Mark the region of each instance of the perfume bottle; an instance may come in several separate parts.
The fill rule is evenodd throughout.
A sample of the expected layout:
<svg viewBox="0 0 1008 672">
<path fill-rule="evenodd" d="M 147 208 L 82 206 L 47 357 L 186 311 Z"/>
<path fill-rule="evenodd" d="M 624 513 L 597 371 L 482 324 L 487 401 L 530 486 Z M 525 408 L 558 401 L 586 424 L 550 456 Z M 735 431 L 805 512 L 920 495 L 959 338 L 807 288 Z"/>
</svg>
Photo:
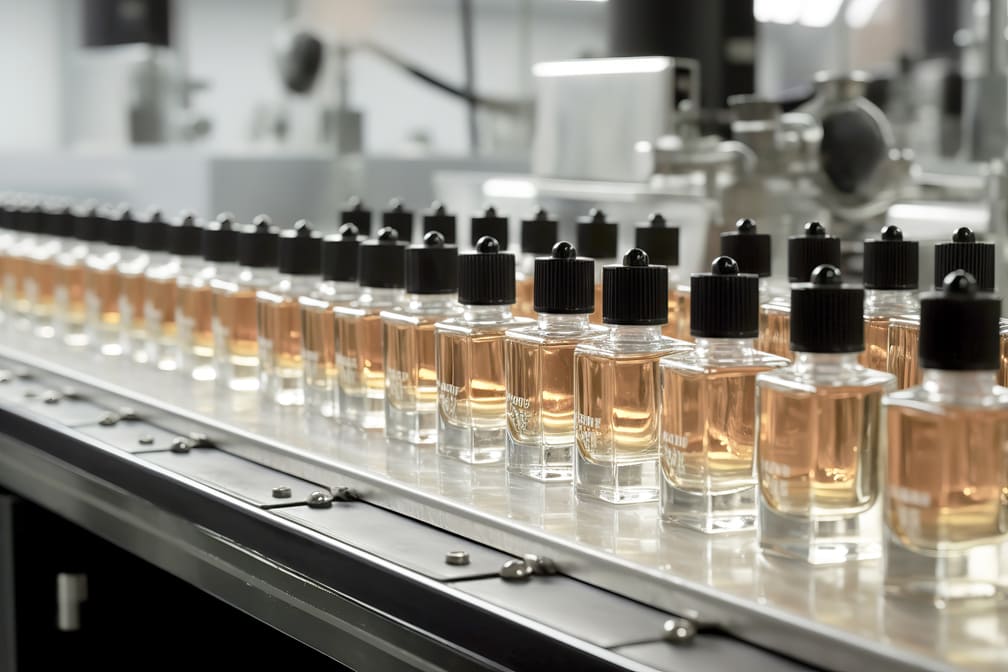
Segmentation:
<svg viewBox="0 0 1008 672">
<path fill-rule="evenodd" d="M 12 196 L 6 195 L 0 200 L 0 323 L 6 319 L 6 297 L 4 291 L 4 283 L 6 259 L 11 249 L 19 238 L 17 218 L 15 201 Z"/>
<path fill-rule="evenodd" d="M 478 240 L 474 252 L 459 255 L 459 300 L 464 309 L 462 315 L 435 324 L 436 365 L 438 392 L 438 454 L 472 464 L 498 462 L 504 458 L 506 425 L 506 383 L 504 365 L 504 334 L 510 328 L 530 324 L 532 320 L 512 316 L 511 310 L 515 297 L 515 255 L 504 252 L 496 239 L 486 236 Z"/>
<path fill-rule="evenodd" d="M 788 274 L 790 283 L 803 283 L 807 282 L 813 270 L 820 265 L 831 265 L 839 268 L 841 264 L 841 253 L 840 240 L 828 235 L 820 222 L 807 222 L 804 227 L 804 234 L 800 236 L 793 236 L 788 239 Z M 760 316 L 759 337 L 757 343 L 757 350 L 793 359 L 793 354 L 789 346 L 790 322 L 790 295 L 773 298 L 760 307 Z"/>
<path fill-rule="evenodd" d="M 550 216 L 546 210 L 540 207 L 532 217 L 521 220 L 521 254 L 518 260 L 518 270 L 516 276 L 516 301 L 513 313 L 518 316 L 536 318 L 536 313 L 534 306 L 534 271 L 536 256 L 550 256 L 554 244 L 558 241 L 558 222 Z"/>
<path fill-rule="evenodd" d="M 259 349 L 260 391 L 265 398 L 281 406 L 300 406 L 304 404 L 303 370 L 301 320 L 299 298 L 311 293 L 320 281 L 321 259 L 321 234 L 313 230 L 309 222 L 303 219 L 296 222 L 294 228 L 280 231 L 278 245 L 278 278 L 270 288 L 257 291 L 257 314 Z"/>
<path fill-rule="evenodd" d="M 72 347 L 82 347 L 88 345 L 88 332 L 86 326 L 87 311 L 85 298 L 86 274 L 86 261 L 91 247 L 100 244 L 101 236 L 101 218 L 96 206 L 86 205 L 73 210 L 73 227 L 74 241 L 67 245 L 57 257 L 56 277 L 54 290 L 55 312 L 55 325 L 57 332 L 65 344 Z"/>
<path fill-rule="evenodd" d="M 272 285 L 276 276 L 278 230 L 272 226 L 268 215 L 257 215 L 250 226 L 240 229 L 238 235 L 238 270 L 229 276 L 225 272 L 211 280 L 213 315 L 214 355 L 217 381 L 221 385 L 234 391 L 256 391 L 259 387 L 259 360 L 256 292 Z"/>
<path fill-rule="evenodd" d="M 998 379 L 998 384 L 1004 386 L 1008 385 L 1008 319 L 1002 318 L 999 324 L 1000 361 Z"/>
<path fill-rule="evenodd" d="M 457 299 L 458 283 L 458 255 L 456 246 L 447 246 L 439 231 L 425 233 L 423 244 L 409 247 L 405 253 L 405 296 L 400 307 L 382 311 L 385 384 L 385 428 L 387 437 L 415 444 L 435 443 L 437 436 L 437 386 L 435 360 L 434 327 L 437 322 L 462 315 L 462 308 Z"/>
<path fill-rule="evenodd" d="M 201 233 L 201 252 L 203 263 L 193 275 L 180 275 L 177 282 L 177 297 L 176 318 L 178 341 L 178 368 L 200 382 L 216 379 L 216 368 L 214 362 L 213 305 L 213 279 L 233 277 L 237 271 L 238 233 L 233 215 L 225 212 L 218 215 L 216 221 L 205 226 Z"/>
<path fill-rule="evenodd" d="M 919 308 L 917 295 L 918 279 L 918 242 L 903 240 L 902 230 L 893 225 L 887 225 L 881 230 L 880 239 L 871 239 L 864 242 L 863 276 L 866 293 L 865 300 L 865 349 L 861 357 L 861 362 L 865 367 L 888 372 L 889 326 L 894 317 L 917 315 Z"/>
<path fill-rule="evenodd" d="M 736 222 L 734 231 L 720 233 L 720 254 L 734 259 L 738 265 L 740 273 L 753 274 L 759 276 L 759 302 L 761 306 L 774 298 L 777 289 L 771 282 L 772 270 L 771 235 L 763 233 L 759 233 L 755 221 L 744 217 Z"/>
<path fill-rule="evenodd" d="M 800 559 L 813 564 L 830 564 L 876 557 L 880 554 L 878 490 L 879 482 L 881 398 L 896 385 L 893 375 L 863 367 L 857 359 L 864 346 L 863 288 L 843 284 L 839 269 L 824 264 L 813 271 L 810 283 L 791 285 L 790 346 L 797 356 L 792 366 L 757 375 L 758 424 L 756 462 L 759 493 L 757 529 L 760 546 L 767 553 Z"/>
<path fill-rule="evenodd" d="M 340 213 L 340 224 L 352 224 L 357 227 L 359 234 L 366 238 L 371 235 L 372 225 L 372 212 L 367 208 L 359 197 L 355 196 L 351 196 Z"/>
<path fill-rule="evenodd" d="M 945 276 L 956 270 L 964 270 L 974 277 L 981 291 L 993 292 L 995 285 L 995 244 L 978 241 L 973 231 L 966 227 L 960 227 L 954 232 L 951 242 L 937 243 L 934 249 L 934 289 L 940 289 Z M 922 379 L 917 357 L 920 322 L 919 315 L 904 315 L 891 320 L 889 324 L 888 343 L 889 351 L 887 361 L 888 370 L 896 376 L 899 389 L 905 389 L 920 384 Z"/>
<path fill-rule="evenodd" d="M 509 248 L 509 223 L 507 217 L 499 214 L 493 205 L 488 205 L 483 212 L 472 216 L 470 222 L 470 243 L 475 248 L 479 240 L 485 236 L 491 237 L 498 241 L 501 249 L 505 251 Z"/>
<path fill-rule="evenodd" d="M 652 213 L 646 225 L 635 227 L 635 246 L 646 251 L 652 263 L 669 267 L 669 321 L 663 328 L 663 334 L 685 341 L 692 340 L 690 333 L 690 286 L 680 282 L 678 269 L 679 261 L 679 228 L 668 226 L 664 217 L 659 213 Z"/>
<path fill-rule="evenodd" d="M 536 259 L 534 274 L 535 291 L 534 308 L 538 315 L 538 323 L 506 331 L 505 352 L 507 414 L 506 464 L 508 472 L 543 481 L 572 480 L 574 443 L 574 350 L 577 345 L 607 333 L 604 328 L 588 323 L 594 307 L 594 261 L 577 255 L 577 250 L 567 241 L 555 243 L 550 256 Z"/>
<path fill-rule="evenodd" d="M 758 331 L 759 307 L 759 276 L 740 273 L 736 261 L 724 256 L 715 259 L 709 274 L 694 274 L 691 278 L 691 331 L 697 342 L 694 350 L 661 359 L 662 403 L 660 434 L 660 509 L 663 520 L 706 533 L 734 532 L 755 526 L 756 504 L 753 465 L 756 425 L 756 374 L 789 365 L 789 360 L 755 350 L 753 343 Z"/>
<path fill-rule="evenodd" d="M 434 201 L 431 205 L 430 210 L 424 214 L 422 221 L 423 234 L 425 235 L 432 231 L 436 231 L 441 234 L 444 239 L 446 245 L 455 245 L 457 232 L 457 219 L 455 215 L 448 212 L 444 204 L 439 201 Z"/>
<path fill-rule="evenodd" d="M 590 319 L 593 324 L 603 323 L 603 292 L 602 277 L 605 266 L 617 262 L 618 238 L 618 223 L 607 221 L 604 211 L 592 208 L 586 216 L 578 217 L 576 225 L 576 247 L 580 254 L 595 260 L 596 267 L 594 311 Z"/>
<path fill-rule="evenodd" d="M 406 208 L 400 199 L 394 198 L 390 200 L 386 210 L 382 212 L 382 228 L 391 228 L 396 230 L 400 242 L 407 244 L 412 240 L 414 213 Z"/>
<path fill-rule="evenodd" d="M 161 265 L 168 261 L 167 242 L 167 223 L 162 220 L 160 212 L 154 209 L 144 221 L 138 221 L 133 224 L 132 238 L 133 248 L 125 250 L 117 266 L 121 281 L 120 312 L 122 323 L 120 338 L 123 352 L 130 355 L 135 362 L 144 363 L 148 362 L 147 333 L 145 322 L 145 296 L 146 272 L 151 265 Z"/>
<path fill-rule="evenodd" d="M 576 456 L 574 462 L 574 478 L 578 495 L 614 503 L 653 501 L 658 499 L 658 479 L 660 387 L 659 362 L 661 357 L 691 349 L 691 344 L 664 336 L 661 331 L 668 318 L 668 268 L 650 265 L 648 255 L 637 247 L 627 252 L 621 265 L 607 265 L 603 271 L 603 318 L 610 328 L 604 338 L 579 344 L 575 349 L 574 362 Z"/>
<path fill-rule="evenodd" d="M 304 367 L 305 405 L 310 414 L 326 418 L 339 417 L 338 396 L 338 369 L 336 361 L 336 325 L 333 308 L 339 305 L 347 305 L 358 296 L 358 250 L 361 239 L 355 224 L 343 224 L 337 234 L 327 236 L 322 240 L 321 253 L 322 281 L 307 295 L 299 298 L 302 326 L 302 355 Z"/>
<path fill-rule="evenodd" d="M 4 269 L 4 292 L 5 310 L 9 318 L 8 324 L 16 329 L 24 331 L 30 330 L 31 303 L 28 297 L 27 287 L 30 273 L 30 257 L 39 241 L 39 234 L 41 227 L 41 207 L 35 203 L 23 202 L 15 209 L 14 224 L 18 233 L 16 241 L 9 248 L 5 258 Z"/>
<path fill-rule="evenodd" d="M 31 312 L 34 334 L 39 337 L 46 339 L 55 337 L 55 288 L 57 277 L 57 258 L 64 248 L 70 245 L 73 232 L 74 220 L 69 206 L 61 203 L 53 203 L 44 208 L 42 215 L 42 235 L 30 255 L 30 270 L 26 284 L 26 297 L 31 304 Z"/>
<path fill-rule="evenodd" d="M 202 228 L 191 213 L 183 213 L 177 222 L 167 227 L 167 244 L 168 256 L 162 263 L 150 265 L 145 272 L 143 284 L 147 361 L 161 370 L 172 371 L 178 369 L 179 345 L 176 312 L 178 305 L 179 283 L 189 283 L 200 267 Z"/>
<path fill-rule="evenodd" d="M 85 262 L 85 298 L 87 341 L 103 355 L 115 357 L 123 354 L 120 336 L 121 321 L 120 300 L 122 282 L 117 267 L 122 257 L 124 242 L 128 244 L 126 228 L 109 208 L 103 208 L 99 223 L 101 240 L 89 246 L 89 252 Z"/>
<path fill-rule="evenodd" d="M 980 291 L 973 277 L 962 269 L 948 274 L 940 290 L 925 295 L 921 301 L 919 355 L 924 384 L 885 396 L 889 441 L 885 493 L 885 581 L 892 592 L 927 595 L 942 607 L 960 600 L 1003 596 L 1002 557 L 998 547 L 1008 533 L 1008 508 L 1004 494 L 1008 491 L 1008 390 L 995 382 L 998 365 L 998 323 L 1002 301 L 995 295 Z"/>
</svg>

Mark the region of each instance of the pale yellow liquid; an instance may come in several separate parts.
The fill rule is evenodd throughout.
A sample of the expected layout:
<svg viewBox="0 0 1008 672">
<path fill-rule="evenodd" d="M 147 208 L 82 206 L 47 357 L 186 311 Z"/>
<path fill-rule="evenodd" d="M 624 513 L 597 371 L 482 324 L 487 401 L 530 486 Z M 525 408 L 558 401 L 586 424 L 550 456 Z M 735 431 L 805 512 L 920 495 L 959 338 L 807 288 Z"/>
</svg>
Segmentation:
<svg viewBox="0 0 1008 672">
<path fill-rule="evenodd" d="M 188 285 L 178 288 L 178 317 L 185 323 L 186 342 L 179 344 L 197 357 L 204 358 L 212 357 L 214 352 L 213 324 L 213 296 L 211 288 L 207 285 L 197 286 Z"/>
<path fill-rule="evenodd" d="M 532 318 L 536 316 L 534 309 L 534 281 L 532 277 L 527 277 L 519 280 L 516 284 L 516 302 L 513 309 L 513 315 Z M 596 306 L 601 307 L 600 300 L 596 300 Z"/>
<path fill-rule="evenodd" d="M 882 387 L 846 387 L 822 388 L 813 394 L 765 386 L 760 389 L 760 421 L 757 466 L 762 496 L 767 505 L 780 513 L 827 518 L 831 516 L 848 517 L 867 510 L 873 503 L 877 489 L 877 458 Z"/>
<path fill-rule="evenodd" d="M 258 332 L 261 338 L 271 344 L 271 358 L 263 357 L 262 366 L 281 377 L 292 377 L 300 374 L 302 369 L 301 334 L 301 322 L 300 307 L 296 299 L 271 294 L 279 300 L 265 300 L 260 298 L 258 302 Z"/>
<path fill-rule="evenodd" d="M 898 321 L 890 323 L 888 337 L 888 354 L 887 365 L 888 371 L 896 376 L 898 389 L 904 389 L 919 385 L 922 378 L 918 363 L 918 349 L 919 323 Z"/>
<path fill-rule="evenodd" d="M 317 305 L 301 305 L 301 324 L 303 343 L 304 373 L 305 384 L 315 388 L 331 389 L 336 380 L 338 373 L 336 362 L 336 327 L 335 318 L 328 303 Z"/>
<path fill-rule="evenodd" d="M 57 265 L 54 259 L 30 261 L 28 266 L 29 280 L 32 286 L 31 296 L 27 297 L 32 303 L 31 310 L 37 316 L 48 316 L 52 314 L 54 302 L 54 293 L 57 269 Z"/>
<path fill-rule="evenodd" d="M 162 340 L 174 341 L 177 331 L 175 319 L 178 291 L 174 278 L 165 280 L 145 278 L 143 286 L 146 326 L 153 331 L 147 336 Z"/>
<path fill-rule="evenodd" d="M 56 292 L 61 296 L 60 307 L 64 312 L 64 318 L 67 323 L 80 326 L 84 322 L 86 313 L 85 294 L 85 270 L 83 265 L 64 266 L 60 265 L 56 269 Z"/>
<path fill-rule="evenodd" d="M 436 409 L 437 397 L 437 387 L 435 357 L 434 318 L 426 319 L 422 318 L 415 322 L 406 322 L 388 320 L 384 322 L 384 338 L 386 377 L 385 395 L 387 403 L 395 409 L 406 411 L 431 410 Z"/>
<path fill-rule="evenodd" d="M 663 335 L 687 341 L 693 341 L 690 331 L 691 292 L 676 289 L 670 291 L 668 302 L 668 323 L 662 327 Z"/>
<path fill-rule="evenodd" d="M 256 291 L 251 289 L 242 289 L 236 292 L 215 291 L 213 295 L 214 317 L 219 322 L 223 336 L 222 351 L 231 365 L 243 367 L 256 366 L 258 362 L 258 333 L 256 299 Z"/>
<path fill-rule="evenodd" d="M 122 274 L 121 279 L 121 298 L 128 312 L 123 315 L 124 323 L 128 318 L 128 323 L 124 324 L 125 329 L 136 332 L 142 337 L 145 323 L 145 277 L 141 274 Z"/>
<path fill-rule="evenodd" d="M 507 388 L 509 395 L 507 417 L 509 434 L 519 443 L 534 444 L 538 442 L 572 444 L 574 427 L 574 350 L 579 340 L 558 340 L 542 344 L 510 338 L 505 345 Z"/>
<path fill-rule="evenodd" d="M 336 315 L 337 339 L 340 367 L 339 379 L 341 390 L 346 394 L 353 396 L 363 396 L 380 397 L 384 395 L 385 384 L 382 339 L 382 321 L 378 311 L 374 310 L 361 315 Z"/>
<path fill-rule="evenodd" d="M 443 421 L 448 424 L 476 429 L 502 427 L 506 414 L 506 386 L 504 360 L 504 341 L 503 328 L 469 333 L 441 331 L 437 339 L 438 357 L 438 380 L 441 385 L 440 411 Z M 453 394 L 446 393 L 446 389 L 453 390 Z"/>
<path fill-rule="evenodd" d="M 594 292 L 595 295 L 594 300 L 594 309 L 590 317 L 590 322 L 593 324 L 603 324 L 603 284 L 600 282 L 595 285 Z"/>
<path fill-rule="evenodd" d="M 115 269 L 102 270 L 87 268 L 85 272 L 85 284 L 87 294 L 98 308 L 97 315 L 100 322 L 107 326 L 117 327 L 120 323 L 120 306 L 119 301 L 121 286 L 121 276 Z"/>
<path fill-rule="evenodd" d="M 865 341 L 865 349 L 859 357 L 859 362 L 865 367 L 881 371 L 888 371 L 888 344 L 890 317 L 871 317 L 865 319 L 864 337 Z"/>
<path fill-rule="evenodd" d="M 759 334 L 756 347 L 758 350 L 793 360 L 794 356 L 790 348 L 790 310 L 786 307 L 766 304 L 760 307 Z"/>
</svg>

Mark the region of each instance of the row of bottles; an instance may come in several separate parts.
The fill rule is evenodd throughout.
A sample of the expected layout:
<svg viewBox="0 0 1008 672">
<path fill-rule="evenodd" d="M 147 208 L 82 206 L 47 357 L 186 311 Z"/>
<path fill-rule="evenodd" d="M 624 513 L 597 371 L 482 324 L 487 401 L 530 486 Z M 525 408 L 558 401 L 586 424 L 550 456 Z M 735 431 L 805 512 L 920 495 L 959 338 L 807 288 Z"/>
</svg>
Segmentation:
<svg viewBox="0 0 1008 672">
<path fill-rule="evenodd" d="M 167 370 L 180 369 L 198 380 L 213 380 L 237 392 L 257 389 L 269 401 L 414 444 L 436 444 L 438 453 L 473 464 L 504 462 L 509 472 L 541 480 L 571 480 L 579 496 L 615 503 L 658 501 L 663 521 L 708 533 L 755 529 L 764 551 L 822 564 L 879 556 L 916 558 L 887 566 L 892 579 L 953 597 L 978 586 L 968 555 L 1002 540 L 1008 485 L 1008 390 L 997 386 L 1000 305 L 985 274 L 989 246 L 962 230 L 935 251 L 942 282 L 915 307 L 916 247 L 891 227 L 865 246 L 867 290 L 841 281 L 838 241 L 815 222 L 789 241 L 790 290 L 786 298 L 771 297 L 769 240 L 747 219 L 722 238 L 722 252 L 709 273 L 692 274 L 687 286 L 638 246 L 602 268 L 562 240 L 524 269 L 492 233 L 507 234 L 490 208 L 472 223 L 481 236 L 472 251 L 460 254 L 443 233 L 430 228 L 419 245 L 407 245 L 391 225 L 366 240 L 353 220 L 325 238 L 304 221 L 280 232 L 263 216 L 244 228 L 225 215 L 204 226 L 188 214 L 169 224 L 154 213 L 139 221 L 126 211 L 0 208 L 0 269 L 4 315 L 15 327 Z M 895 317 L 903 314 L 918 327 L 913 356 L 923 370 L 923 385 L 898 392 L 891 366 Z M 677 259 L 678 234 L 657 215 L 637 233 L 664 261 Z M 597 210 L 578 223 L 578 238 L 592 248 L 612 224 Z M 530 281 L 535 320 L 512 313 L 521 281 Z M 690 340 L 668 337 L 669 315 L 678 312 L 688 326 Z M 531 220 L 555 236 L 555 222 L 540 210 Z M 885 347 L 875 320 L 887 318 Z M 592 323 L 600 295 L 602 327 Z"/>
</svg>

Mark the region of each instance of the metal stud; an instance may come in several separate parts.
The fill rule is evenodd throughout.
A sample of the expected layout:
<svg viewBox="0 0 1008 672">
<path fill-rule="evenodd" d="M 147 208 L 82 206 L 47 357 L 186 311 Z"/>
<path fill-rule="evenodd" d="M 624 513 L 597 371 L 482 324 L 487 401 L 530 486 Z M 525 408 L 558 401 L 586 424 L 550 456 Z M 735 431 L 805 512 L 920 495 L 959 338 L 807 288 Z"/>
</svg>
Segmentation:
<svg viewBox="0 0 1008 672">
<path fill-rule="evenodd" d="M 290 487 L 286 486 L 280 486 L 272 488 L 272 497 L 276 499 L 289 499 L 292 495 L 292 491 Z"/>
<path fill-rule="evenodd" d="M 99 425 L 104 426 L 113 426 L 119 422 L 119 416 L 115 413 L 109 412 L 102 416 L 98 423 Z"/>
<path fill-rule="evenodd" d="M 533 573 L 533 569 L 524 560 L 512 559 L 505 562 L 500 571 L 501 578 L 506 581 L 521 581 L 528 580 Z"/>
<path fill-rule="evenodd" d="M 525 554 L 523 557 L 524 562 L 531 568 L 534 574 L 539 575 L 555 575 L 558 571 L 557 566 L 553 560 L 546 556 L 540 556 L 533 554 Z"/>
<path fill-rule="evenodd" d="M 358 493 L 352 488 L 343 486 L 336 489 L 333 495 L 333 500 L 341 502 L 346 502 L 359 501 L 360 498 Z"/>
<path fill-rule="evenodd" d="M 173 440 L 170 448 L 171 452 L 181 454 L 189 453 L 192 447 L 190 441 L 183 437 L 177 437 Z"/>
<path fill-rule="evenodd" d="M 328 492 L 320 491 L 313 491 L 308 497 L 306 501 L 309 508 L 323 509 L 332 507 L 333 497 Z"/>
<path fill-rule="evenodd" d="M 696 624 L 688 619 L 676 617 L 666 620 L 663 626 L 663 639 L 674 644 L 680 644 L 688 642 L 693 639 L 697 632 Z"/>
<path fill-rule="evenodd" d="M 468 552 L 464 551 L 451 551 L 446 554 L 445 559 L 446 564 L 456 566 L 464 566 L 470 564 L 470 557 Z"/>
<path fill-rule="evenodd" d="M 153 445 L 155 438 L 151 435 L 147 434 L 143 434 L 138 437 L 138 443 L 141 445 Z"/>
</svg>

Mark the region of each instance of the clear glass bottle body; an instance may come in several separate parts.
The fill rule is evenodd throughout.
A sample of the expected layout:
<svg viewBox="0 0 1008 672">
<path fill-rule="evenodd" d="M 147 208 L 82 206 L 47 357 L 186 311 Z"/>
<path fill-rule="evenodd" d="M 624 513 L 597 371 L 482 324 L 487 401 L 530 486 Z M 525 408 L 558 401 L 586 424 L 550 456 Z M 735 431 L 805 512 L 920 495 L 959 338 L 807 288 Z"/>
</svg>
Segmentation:
<svg viewBox="0 0 1008 672">
<path fill-rule="evenodd" d="M 34 334 L 41 338 L 52 338 L 55 334 L 54 318 L 55 304 L 55 283 L 57 275 L 57 257 L 62 251 L 64 242 L 62 238 L 51 236 L 39 236 L 27 260 L 28 264 L 25 282 L 25 296 L 30 305 L 31 317 Z"/>
<path fill-rule="evenodd" d="M 88 243 L 77 242 L 66 247 L 56 258 L 56 275 L 54 287 L 54 324 L 57 334 L 67 346 L 80 347 L 87 345 L 85 288 L 85 278 L 86 260 L 89 250 Z"/>
<path fill-rule="evenodd" d="M 881 553 L 878 503 L 881 421 L 881 397 L 896 386 L 892 375 L 861 366 L 857 354 L 798 353 L 794 365 L 757 376 L 758 428 L 756 454 L 756 471 L 758 487 L 758 538 L 764 552 L 799 559 L 814 564 L 829 564 L 878 557 Z"/>
<path fill-rule="evenodd" d="M 304 404 L 304 369 L 302 351 L 301 313 L 299 299 L 303 296 L 310 294 L 318 282 L 317 276 L 281 274 L 277 282 L 269 288 L 257 291 L 257 321 L 260 380 L 260 393 L 267 399 L 281 406 L 300 406 Z"/>
<path fill-rule="evenodd" d="M 126 250 L 116 267 L 120 277 L 121 289 L 119 298 L 121 322 L 120 336 L 123 353 L 130 356 L 137 362 L 147 363 L 145 316 L 145 274 L 151 264 L 159 265 L 167 262 L 167 255 L 147 252 L 140 250 Z"/>
<path fill-rule="evenodd" d="M 896 377 L 898 389 L 905 389 L 921 384 L 921 372 L 918 362 L 918 343 L 920 327 L 920 316 L 916 315 L 906 315 L 890 319 L 888 327 L 888 345 L 887 370 Z"/>
<path fill-rule="evenodd" d="M 89 253 L 85 260 L 85 299 L 87 342 L 93 347 L 106 356 L 119 356 L 123 353 L 120 338 L 121 315 L 120 311 L 121 277 L 117 268 L 122 252 L 121 248 L 103 243 L 94 243 L 89 248 Z"/>
<path fill-rule="evenodd" d="M 8 309 L 6 287 L 6 282 L 8 258 L 11 254 L 12 248 L 19 239 L 19 235 L 15 231 L 4 229 L 0 229 L 0 323 L 6 319 L 6 314 Z"/>
<path fill-rule="evenodd" d="M 1008 386 L 1008 319 L 1001 318 L 999 326 L 999 363 L 998 384 L 1002 386 Z"/>
<path fill-rule="evenodd" d="M 178 289 L 176 315 L 178 346 L 178 369 L 199 381 L 211 381 L 216 378 L 215 353 L 215 343 L 213 327 L 213 295 L 212 282 L 219 277 L 233 277 L 238 269 L 232 264 L 205 261 L 203 266 L 191 276 L 180 276 L 177 285 Z"/>
<path fill-rule="evenodd" d="M 572 479 L 575 441 L 574 432 L 574 352 L 577 345 L 586 341 L 603 337 L 609 330 L 590 324 L 588 314 L 544 314 L 539 314 L 537 324 L 507 331 L 505 345 L 506 396 L 507 404 L 506 468 L 509 472 L 542 481 L 566 481 Z"/>
<path fill-rule="evenodd" d="M 577 345 L 574 355 L 574 410 L 576 451 L 574 463 L 574 480 L 577 494 L 617 504 L 658 500 L 658 476 L 660 388 L 659 361 L 664 356 L 687 351 L 691 344 L 661 335 L 661 326 L 639 326 L 619 325 L 612 327 L 606 337 Z"/>
<path fill-rule="evenodd" d="M 333 308 L 338 305 L 347 305 L 358 296 L 359 289 L 355 282 L 322 281 L 306 296 L 302 296 L 299 301 L 302 324 L 302 355 L 304 367 L 304 391 L 306 409 L 310 414 L 326 418 L 334 418 L 339 416 L 338 397 L 338 369 L 336 361 L 336 325 Z"/>
<path fill-rule="evenodd" d="M 221 275 L 211 280 L 213 315 L 214 355 L 217 382 L 234 391 L 255 391 L 259 389 L 259 351 L 258 340 L 257 291 L 271 286 L 276 280 L 276 270 L 268 268 L 241 267 L 234 276 Z"/>
<path fill-rule="evenodd" d="M 603 269 L 605 265 L 621 263 L 621 260 L 613 259 L 596 259 L 594 269 L 595 275 L 594 298 L 594 310 L 590 317 L 590 323 L 598 325 L 603 325 L 603 286 L 602 279 Z"/>
<path fill-rule="evenodd" d="M 536 315 L 534 308 L 534 268 L 535 254 L 525 253 L 518 258 L 518 269 L 516 273 L 516 281 L 515 292 L 516 300 L 513 311 L 513 315 L 535 319 Z"/>
<path fill-rule="evenodd" d="M 919 313 L 920 306 L 917 292 L 913 290 L 874 290 L 868 289 L 865 293 L 864 315 L 865 325 L 865 349 L 860 358 L 861 363 L 866 367 L 882 371 L 888 371 L 889 337 L 889 325 L 893 318 Z"/>
<path fill-rule="evenodd" d="M 756 377 L 759 373 L 788 366 L 790 360 L 755 350 L 752 339 L 716 339 L 698 338 L 694 350 L 664 358 L 660 361 L 662 388 L 660 436 L 660 512 L 664 521 L 708 533 L 732 532 L 755 527 L 756 499 L 753 463 L 756 434 Z"/>
<path fill-rule="evenodd" d="M 408 294 L 398 309 L 382 311 L 385 384 L 385 436 L 413 444 L 434 444 L 437 439 L 437 409 L 438 391 L 436 374 L 434 333 L 435 323 L 460 316 L 463 312 L 455 293 L 445 294 Z"/>
<path fill-rule="evenodd" d="M 149 266 L 144 278 L 144 313 L 146 337 L 147 360 L 161 370 L 172 371 L 178 369 L 179 353 L 178 326 L 176 320 L 179 293 L 178 288 L 180 283 L 188 283 L 199 269 L 202 261 L 199 257 L 173 255 L 163 263 Z"/>
<path fill-rule="evenodd" d="M 761 305 L 759 313 L 759 335 L 755 347 L 760 351 L 786 358 L 793 361 L 794 355 L 790 348 L 790 297 L 778 296 Z"/>
<path fill-rule="evenodd" d="M 3 295 L 6 313 L 9 318 L 9 324 L 15 328 L 25 330 L 30 327 L 31 304 L 28 299 L 26 288 L 30 265 L 29 259 L 38 240 L 38 235 L 22 231 L 17 237 L 6 253 L 3 267 Z"/>
<path fill-rule="evenodd" d="M 382 340 L 383 332 L 381 311 L 399 308 L 404 296 L 402 289 L 362 287 L 359 297 L 346 306 L 338 306 L 333 309 L 336 322 L 339 409 L 340 419 L 362 430 L 382 430 L 385 425 L 385 378 L 383 344 Z"/>
<path fill-rule="evenodd" d="M 941 606 L 963 599 L 986 599 L 1003 592 L 1002 558 L 998 548 L 1008 531 L 1008 389 L 997 385 L 995 371 L 944 371 L 924 369 L 922 385 L 888 395 L 884 399 L 888 423 L 888 462 L 885 492 L 885 560 L 887 588 L 894 592 L 925 595 Z"/>
<path fill-rule="evenodd" d="M 533 320 L 513 316 L 510 305 L 480 306 L 466 305 L 461 316 L 445 320 L 435 325 L 436 366 L 438 390 L 438 454 L 474 464 L 503 461 L 506 444 L 507 410 L 504 342 L 507 329 L 529 325 Z"/>
</svg>

